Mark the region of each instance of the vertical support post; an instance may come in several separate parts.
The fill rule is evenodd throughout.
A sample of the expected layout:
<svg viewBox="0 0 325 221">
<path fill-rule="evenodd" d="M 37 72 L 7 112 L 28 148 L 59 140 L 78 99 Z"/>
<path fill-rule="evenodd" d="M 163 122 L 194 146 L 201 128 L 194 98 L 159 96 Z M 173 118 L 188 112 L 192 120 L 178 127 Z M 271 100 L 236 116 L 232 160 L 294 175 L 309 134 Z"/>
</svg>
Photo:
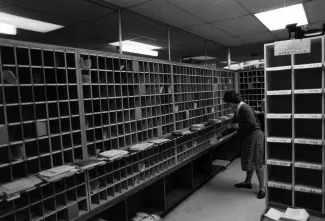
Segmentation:
<svg viewBox="0 0 325 221">
<path fill-rule="evenodd" d="M 122 51 L 122 26 L 121 15 L 121 11 L 120 7 L 118 11 L 119 27 L 119 53 L 122 54 L 123 54 Z"/>
<path fill-rule="evenodd" d="M 229 46 L 228 49 L 228 61 L 227 59 L 228 63 L 228 68 L 230 71 L 231 63 L 231 51 Z"/>
<path fill-rule="evenodd" d="M 207 43 L 205 39 L 205 65 L 207 65 Z"/>
<path fill-rule="evenodd" d="M 171 43 L 170 38 L 170 26 L 168 26 L 168 32 L 167 30 L 168 34 L 168 56 L 170 62 L 171 60 L 171 54 L 170 41 Z"/>
</svg>

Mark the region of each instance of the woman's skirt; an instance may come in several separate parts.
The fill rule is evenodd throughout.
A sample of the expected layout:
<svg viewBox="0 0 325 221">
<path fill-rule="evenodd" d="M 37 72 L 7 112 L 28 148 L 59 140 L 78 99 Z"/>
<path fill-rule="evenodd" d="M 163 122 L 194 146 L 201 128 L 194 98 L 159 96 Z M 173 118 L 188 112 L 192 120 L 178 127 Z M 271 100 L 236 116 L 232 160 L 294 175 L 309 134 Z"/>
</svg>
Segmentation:
<svg viewBox="0 0 325 221">
<path fill-rule="evenodd" d="M 251 171 L 256 170 L 262 168 L 265 163 L 264 152 L 264 147 L 265 143 L 264 134 L 261 130 L 257 130 L 248 136 L 243 139 L 243 141 L 240 146 L 241 146 L 241 166 L 243 171 Z"/>
</svg>

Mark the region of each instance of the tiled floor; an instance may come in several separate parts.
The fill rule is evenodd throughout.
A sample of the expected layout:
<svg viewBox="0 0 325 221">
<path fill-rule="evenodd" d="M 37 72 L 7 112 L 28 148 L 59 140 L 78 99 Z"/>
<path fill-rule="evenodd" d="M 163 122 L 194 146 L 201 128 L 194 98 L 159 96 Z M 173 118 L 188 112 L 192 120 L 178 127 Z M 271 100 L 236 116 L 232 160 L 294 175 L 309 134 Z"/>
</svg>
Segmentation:
<svg viewBox="0 0 325 221">
<path fill-rule="evenodd" d="M 198 191 L 176 208 L 167 216 L 164 219 L 164 221 L 258 221 L 265 208 L 265 199 L 260 200 L 255 197 L 258 189 L 258 181 L 255 173 L 252 182 L 253 186 L 253 190 L 247 190 L 237 189 L 233 187 L 235 183 L 242 182 L 245 178 L 245 174 L 240 167 L 240 159 L 237 159 L 231 163 L 226 170 L 218 174 Z"/>
</svg>

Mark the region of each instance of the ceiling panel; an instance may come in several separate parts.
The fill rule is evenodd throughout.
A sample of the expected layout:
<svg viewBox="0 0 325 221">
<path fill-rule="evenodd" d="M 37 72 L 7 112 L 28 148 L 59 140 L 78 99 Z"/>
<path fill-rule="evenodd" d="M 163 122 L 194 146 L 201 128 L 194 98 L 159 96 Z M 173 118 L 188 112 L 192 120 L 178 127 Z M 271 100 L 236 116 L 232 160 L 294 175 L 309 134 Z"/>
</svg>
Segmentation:
<svg viewBox="0 0 325 221">
<path fill-rule="evenodd" d="M 213 23 L 212 24 L 233 35 L 234 36 L 251 35 L 251 34 L 267 32 L 268 30 L 265 26 L 260 23 L 255 16 L 249 15 L 233 19 L 223 21 L 219 22 Z"/>
<path fill-rule="evenodd" d="M 157 20 L 164 23 L 169 24 L 173 26 L 181 28 L 185 27 L 194 26 L 199 24 L 206 23 L 205 22 L 195 17 L 164 1 L 160 0 L 154 0 L 156 1 L 151 1 L 147 3 L 136 6 L 131 8 L 131 10 L 140 14 Z"/>
<path fill-rule="evenodd" d="M 69 18 L 78 21 L 85 21 L 89 20 L 111 13 L 112 11 L 111 9 L 94 4 L 85 0 L 64 0 L 66 1 L 60 0 L 51 1 L 41 0 L 9 0 L 8 2 L 18 6 L 30 9 L 34 11 L 40 11 L 45 13 L 49 15 L 53 15 L 59 17 Z M 1 12 L 3 9 L 1 7 Z"/>
<path fill-rule="evenodd" d="M 240 0 L 240 3 L 248 10 L 253 14 L 270 10 L 276 9 L 282 7 L 300 3 L 304 0 Z"/>
<path fill-rule="evenodd" d="M 256 34 L 244 36 L 239 36 L 240 39 L 248 43 L 264 43 L 268 42 L 275 41 L 278 39 L 270 32 L 267 32 L 263 33 Z"/>
<path fill-rule="evenodd" d="M 101 1 L 113 4 L 118 6 L 127 8 L 130 7 L 140 4 L 145 3 L 153 0 L 99 0 Z"/>
<path fill-rule="evenodd" d="M 233 37 L 232 36 L 217 28 L 216 27 L 209 24 L 202 24 L 204 25 L 200 25 L 188 28 L 185 28 L 185 30 L 205 38 L 209 39 L 213 41 L 217 41 L 216 39 Z"/>
<path fill-rule="evenodd" d="M 315 1 L 308 2 L 306 3 L 307 15 L 310 23 L 323 22 L 325 21 L 325 15 L 324 11 L 325 7 L 325 0 L 313 0 Z"/>
<path fill-rule="evenodd" d="M 240 16 L 246 15 L 249 13 L 236 2 L 238 1 L 228 0 L 174 0 L 165 0 L 203 19 L 208 22 L 213 22 L 223 20 Z"/>
<path fill-rule="evenodd" d="M 240 39 L 239 39 L 235 37 L 231 37 L 231 38 L 220 39 L 219 38 L 218 43 L 222 44 L 226 46 L 236 46 L 245 44 L 245 42 Z"/>
</svg>

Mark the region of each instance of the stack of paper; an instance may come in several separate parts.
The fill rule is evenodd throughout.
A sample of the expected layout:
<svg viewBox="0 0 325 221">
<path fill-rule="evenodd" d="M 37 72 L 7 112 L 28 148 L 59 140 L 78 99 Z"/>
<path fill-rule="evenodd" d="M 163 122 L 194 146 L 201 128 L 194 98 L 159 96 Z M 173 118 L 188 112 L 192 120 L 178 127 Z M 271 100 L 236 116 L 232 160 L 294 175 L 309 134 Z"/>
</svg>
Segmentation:
<svg viewBox="0 0 325 221">
<path fill-rule="evenodd" d="M 190 128 L 191 131 L 199 131 L 203 129 L 204 129 L 205 125 L 203 124 L 193 124 L 195 125 L 191 125 Z"/>
<path fill-rule="evenodd" d="M 158 221 L 162 219 L 158 216 L 154 214 L 150 214 L 139 212 L 139 214 L 138 212 L 134 218 L 132 218 L 132 221 Z"/>
<path fill-rule="evenodd" d="M 287 208 L 286 212 L 283 215 L 280 219 L 282 221 L 307 221 L 308 217 L 309 219 L 309 214 L 307 213 L 305 209 L 295 209 Z"/>
<path fill-rule="evenodd" d="M 113 160 L 121 158 L 127 155 L 128 155 L 128 151 L 122 150 L 108 150 L 110 151 L 106 151 L 98 154 L 100 155 L 98 156 L 105 158 L 109 160 Z"/>
<path fill-rule="evenodd" d="M 78 170 L 76 167 L 67 165 L 63 165 L 61 166 L 55 167 L 51 169 L 44 171 L 38 173 L 37 176 L 41 179 L 47 182 L 50 182 L 58 180 L 72 175 L 78 171 Z"/>
<path fill-rule="evenodd" d="M 171 139 L 161 138 L 159 139 L 157 139 L 149 141 L 150 143 L 159 144 L 167 142 L 171 141 L 169 140 Z"/>
<path fill-rule="evenodd" d="M 6 196 L 11 198 L 11 196 L 19 194 L 21 192 L 35 188 L 35 186 L 43 182 L 41 180 L 34 176 L 30 176 L 30 177 L 20 179 L 13 182 L 7 183 L 0 186 L 0 193 L 1 193 Z"/>
<path fill-rule="evenodd" d="M 234 114 L 228 114 L 227 117 L 232 118 L 233 118 Z"/>
<path fill-rule="evenodd" d="M 309 217 L 309 215 L 306 211 L 305 209 L 295 209 L 287 208 L 286 212 L 284 213 L 275 209 L 271 208 L 270 208 L 268 212 L 264 215 L 274 221 L 307 221 Z"/>
<path fill-rule="evenodd" d="M 223 122 L 219 119 L 209 119 L 207 124 L 209 125 L 213 125 Z"/>
<path fill-rule="evenodd" d="M 221 117 L 218 118 L 222 121 L 226 121 L 224 120 L 230 119 L 226 116 L 223 116 Z"/>
<path fill-rule="evenodd" d="M 142 151 L 147 149 L 155 145 L 154 143 L 140 143 L 135 145 L 134 145 L 130 147 L 130 150 L 133 151 Z"/>
<path fill-rule="evenodd" d="M 83 160 L 75 162 L 74 165 L 78 167 L 79 169 L 84 170 L 95 167 L 95 166 L 100 165 L 106 164 L 106 162 L 99 159 L 89 159 L 87 160 Z"/>
<path fill-rule="evenodd" d="M 172 134 L 176 136 L 181 136 L 189 134 L 191 134 L 191 131 L 187 129 L 180 129 L 182 130 L 173 131 Z"/>
</svg>

